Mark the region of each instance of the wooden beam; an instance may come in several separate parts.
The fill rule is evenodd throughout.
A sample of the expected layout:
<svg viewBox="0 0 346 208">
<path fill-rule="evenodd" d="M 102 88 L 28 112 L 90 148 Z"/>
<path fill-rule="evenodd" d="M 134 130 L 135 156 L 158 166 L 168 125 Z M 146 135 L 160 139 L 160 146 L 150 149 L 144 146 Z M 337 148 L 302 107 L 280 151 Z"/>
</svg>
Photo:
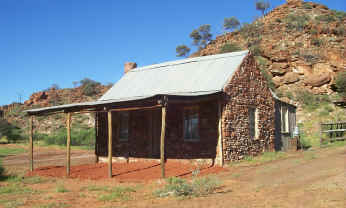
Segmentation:
<svg viewBox="0 0 346 208">
<path fill-rule="evenodd" d="M 33 162 L 33 142 L 34 126 L 33 121 L 34 117 L 32 116 L 30 116 L 30 125 L 29 130 L 30 128 L 29 139 L 29 153 L 30 167 L 30 171 L 33 171 L 34 167 Z"/>
<path fill-rule="evenodd" d="M 112 178 L 112 113 L 110 110 L 108 113 L 108 174 L 109 178 Z"/>
<path fill-rule="evenodd" d="M 162 107 L 162 123 L 161 127 L 160 150 L 160 154 L 161 170 L 162 178 L 165 178 L 165 134 L 166 116 L 166 107 Z"/>
<path fill-rule="evenodd" d="M 66 113 L 66 120 L 67 136 L 67 154 L 66 169 L 66 173 L 68 177 L 70 174 L 70 168 L 71 152 L 70 153 L 71 149 L 70 147 L 71 141 L 71 113 Z"/>
<path fill-rule="evenodd" d="M 220 101 L 218 101 L 218 146 L 219 150 L 218 148 L 219 155 L 218 153 L 219 159 L 218 157 L 220 165 L 222 166 L 224 165 L 223 154 L 223 142 L 222 125 L 222 102 Z"/>
</svg>

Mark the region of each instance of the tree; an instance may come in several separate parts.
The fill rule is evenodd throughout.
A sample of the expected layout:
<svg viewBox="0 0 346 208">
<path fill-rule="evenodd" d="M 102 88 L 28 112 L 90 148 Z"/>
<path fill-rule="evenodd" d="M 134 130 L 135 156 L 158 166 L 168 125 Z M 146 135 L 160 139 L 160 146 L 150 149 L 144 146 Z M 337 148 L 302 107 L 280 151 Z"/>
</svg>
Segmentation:
<svg viewBox="0 0 346 208">
<path fill-rule="evenodd" d="M 262 14 L 263 16 L 265 12 L 270 6 L 270 5 L 268 1 L 260 0 L 256 2 L 256 9 L 262 12 Z"/>
<path fill-rule="evenodd" d="M 236 17 L 232 17 L 228 18 L 225 18 L 224 21 L 224 29 L 227 30 L 231 30 L 231 31 L 237 28 L 238 26 L 239 28 L 240 23 Z"/>
<path fill-rule="evenodd" d="M 190 38 L 194 39 L 193 40 L 193 45 L 194 45 L 198 46 L 200 43 L 202 37 L 201 36 L 198 30 L 197 29 L 193 30 L 190 34 Z"/>
<path fill-rule="evenodd" d="M 204 24 L 206 25 L 201 25 L 198 29 L 194 29 L 190 34 L 190 36 L 193 40 L 193 45 L 200 47 L 198 48 L 200 49 L 204 47 L 208 44 L 212 37 L 212 34 L 210 33 L 211 27 L 209 24 Z"/>
<path fill-rule="evenodd" d="M 346 72 L 339 72 L 337 75 L 335 83 L 335 85 L 337 89 L 337 91 L 341 96 L 346 97 Z"/>
<path fill-rule="evenodd" d="M 185 45 L 180 45 L 176 47 L 177 58 L 178 57 L 187 57 L 189 55 L 190 49 L 190 48 Z"/>
</svg>

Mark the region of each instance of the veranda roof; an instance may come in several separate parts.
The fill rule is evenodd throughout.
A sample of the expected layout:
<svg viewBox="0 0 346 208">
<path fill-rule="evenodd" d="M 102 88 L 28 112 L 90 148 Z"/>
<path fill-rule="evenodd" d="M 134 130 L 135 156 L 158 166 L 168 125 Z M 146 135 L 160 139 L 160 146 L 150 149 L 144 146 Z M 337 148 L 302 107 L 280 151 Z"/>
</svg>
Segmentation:
<svg viewBox="0 0 346 208">
<path fill-rule="evenodd" d="M 47 111 L 51 112 L 65 110 L 70 108 L 81 107 L 86 109 L 95 106 L 121 102 L 139 100 L 161 95 L 188 96 L 197 96 L 213 94 L 222 92 L 224 87 L 227 82 L 233 75 L 248 54 L 248 50 L 244 51 L 193 58 L 190 58 L 142 67 L 134 69 L 128 72 L 109 90 L 97 101 L 71 104 L 42 108 L 29 110 L 25 111 L 30 114 L 35 114 L 42 113 Z"/>
</svg>

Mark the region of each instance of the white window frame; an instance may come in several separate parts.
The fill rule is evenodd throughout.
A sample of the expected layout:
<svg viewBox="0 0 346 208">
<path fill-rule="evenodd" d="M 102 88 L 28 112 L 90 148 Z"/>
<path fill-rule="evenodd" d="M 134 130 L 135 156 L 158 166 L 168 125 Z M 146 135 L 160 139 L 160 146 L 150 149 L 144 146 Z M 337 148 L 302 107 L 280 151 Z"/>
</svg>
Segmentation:
<svg viewBox="0 0 346 208">
<path fill-rule="evenodd" d="M 289 131 L 289 111 L 287 106 L 281 106 L 281 132 L 284 133 L 288 133 Z"/>
<path fill-rule="evenodd" d="M 258 108 L 254 106 L 250 106 L 248 109 L 249 115 L 249 136 L 250 134 L 251 139 L 256 140 L 260 139 L 259 138 L 259 117 Z M 251 118 L 252 116 L 250 114 L 251 113 L 253 112 L 254 113 L 253 118 L 254 116 L 254 127 L 252 128 L 251 127 L 250 125 L 252 125 L 251 122 Z M 252 136 L 252 133 L 250 131 L 251 131 L 251 129 L 254 129 L 254 132 Z"/>
</svg>

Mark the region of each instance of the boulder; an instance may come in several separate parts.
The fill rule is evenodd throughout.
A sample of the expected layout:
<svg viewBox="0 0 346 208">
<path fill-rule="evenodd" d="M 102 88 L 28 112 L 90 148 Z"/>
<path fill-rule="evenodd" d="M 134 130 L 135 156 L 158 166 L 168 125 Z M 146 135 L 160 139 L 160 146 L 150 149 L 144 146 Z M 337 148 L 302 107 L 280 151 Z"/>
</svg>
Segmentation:
<svg viewBox="0 0 346 208">
<path fill-rule="evenodd" d="M 299 74 L 300 75 L 307 75 L 312 73 L 312 67 L 309 65 L 297 65 L 293 70 L 293 72 L 295 72 Z"/>
<path fill-rule="evenodd" d="M 299 77 L 300 76 L 296 73 L 292 72 L 288 72 L 288 74 L 287 72 L 283 78 L 285 84 L 291 84 L 296 82 L 300 80 Z"/>
<path fill-rule="evenodd" d="M 304 81 L 305 84 L 308 85 L 315 87 L 319 87 L 330 82 L 331 81 L 331 77 L 330 73 L 325 73 L 327 74 L 313 74 L 311 75 L 305 80 Z"/>
<path fill-rule="evenodd" d="M 277 88 L 283 85 L 282 77 L 276 76 L 277 77 L 273 77 L 272 80 L 276 88 Z"/>
<path fill-rule="evenodd" d="M 276 62 L 272 64 L 270 68 L 270 72 L 275 76 L 276 75 L 284 75 L 287 71 L 286 69 L 290 66 L 286 63 L 278 63 Z"/>
</svg>

